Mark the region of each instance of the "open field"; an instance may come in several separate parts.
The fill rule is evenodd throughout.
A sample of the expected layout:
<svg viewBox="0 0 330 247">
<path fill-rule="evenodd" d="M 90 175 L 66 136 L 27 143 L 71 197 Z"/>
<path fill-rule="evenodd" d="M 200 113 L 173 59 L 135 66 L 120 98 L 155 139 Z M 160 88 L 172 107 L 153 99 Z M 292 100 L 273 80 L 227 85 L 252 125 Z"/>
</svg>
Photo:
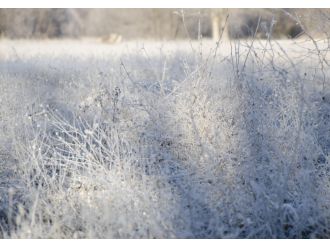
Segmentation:
<svg viewBox="0 0 330 247">
<path fill-rule="evenodd" d="M 307 41 L 239 40 L 228 42 L 196 41 L 166 42 L 136 41 L 112 45 L 102 44 L 94 40 L 18 41 L 0 40 L 0 237 L 9 238 L 330 238 L 330 115 L 329 46 L 326 40 Z"/>
</svg>

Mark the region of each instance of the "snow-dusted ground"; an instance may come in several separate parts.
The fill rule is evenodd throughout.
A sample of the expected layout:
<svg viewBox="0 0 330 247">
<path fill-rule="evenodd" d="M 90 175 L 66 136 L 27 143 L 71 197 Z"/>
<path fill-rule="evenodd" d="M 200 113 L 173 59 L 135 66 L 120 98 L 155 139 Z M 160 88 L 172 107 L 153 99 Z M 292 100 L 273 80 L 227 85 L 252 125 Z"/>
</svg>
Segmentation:
<svg viewBox="0 0 330 247">
<path fill-rule="evenodd" d="M 293 238 L 330 237 L 330 168 L 329 164 L 330 142 L 330 99 L 328 43 L 324 41 L 233 41 L 217 45 L 212 41 L 195 42 L 163 42 L 137 41 L 113 45 L 102 44 L 92 40 L 32 41 L 1 40 L 0 46 L 0 236 L 16 238 L 270 238 Z"/>
</svg>

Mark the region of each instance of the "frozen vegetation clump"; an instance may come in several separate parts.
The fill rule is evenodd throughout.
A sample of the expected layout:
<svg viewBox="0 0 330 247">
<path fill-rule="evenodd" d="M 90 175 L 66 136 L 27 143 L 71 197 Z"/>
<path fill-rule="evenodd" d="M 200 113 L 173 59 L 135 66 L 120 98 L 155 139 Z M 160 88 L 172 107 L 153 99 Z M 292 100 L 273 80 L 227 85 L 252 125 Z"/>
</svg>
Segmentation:
<svg viewBox="0 0 330 247">
<path fill-rule="evenodd" d="M 330 100 L 328 43 L 322 40 L 306 41 L 239 40 L 214 44 L 209 41 L 168 43 L 125 43 L 112 46 L 60 41 L 37 42 L 3 40 L 0 45 L 3 52 L 0 62 L 0 237 L 7 238 L 330 238 Z"/>
</svg>

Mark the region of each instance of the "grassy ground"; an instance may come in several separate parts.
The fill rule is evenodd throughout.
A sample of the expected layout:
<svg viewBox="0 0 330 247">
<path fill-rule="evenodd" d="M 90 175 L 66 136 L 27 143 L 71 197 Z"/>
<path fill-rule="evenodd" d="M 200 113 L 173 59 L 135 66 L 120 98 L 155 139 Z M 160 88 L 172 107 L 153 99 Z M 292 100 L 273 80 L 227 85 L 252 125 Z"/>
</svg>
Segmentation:
<svg viewBox="0 0 330 247">
<path fill-rule="evenodd" d="M 0 179 L 0 231 L 2 237 L 11 238 L 268 238 L 316 238 L 329 237 L 330 223 L 329 199 L 330 102 L 328 45 L 326 41 L 279 41 L 239 40 L 217 44 L 211 41 L 195 42 L 163 42 L 139 41 L 112 45 L 100 44 L 93 40 L 31 41 L 18 41 L 2 40 L 0 44 L 0 152 L 1 158 Z"/>
</svg>

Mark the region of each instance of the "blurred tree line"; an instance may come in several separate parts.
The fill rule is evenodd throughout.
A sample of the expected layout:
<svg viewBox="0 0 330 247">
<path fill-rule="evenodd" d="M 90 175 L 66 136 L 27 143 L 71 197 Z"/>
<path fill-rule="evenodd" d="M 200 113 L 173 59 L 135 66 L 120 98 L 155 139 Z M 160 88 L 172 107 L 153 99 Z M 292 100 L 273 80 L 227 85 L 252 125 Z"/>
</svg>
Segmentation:
<svg viewBox="0 0 330 247">
<path fill-rule="evenodd" d="M 199 33 L 204 37 L 211 37 L 216 33 L 215 29 L 221 29 L 224 24 L 224 16 L 217 17 L 213 15 L 214 9 L 132 9 L 0 9 L 0 35 L 9 38 L 68 38 L 91 37 L 100 37 L 114 33 L 121 35 L 125 40 L 136 39 L 183 39 L 189 37 L 193 39 L 197 38 Z M 328 25 L 330 16 L 328 10 L 316 9 L 230 9 L 228 12 L 220 11 L 221 15 L 229 14 L 226 31 L 227 35 L 232 38 L 242 38 L 256 35 L 260 38 L 267 38 L 271 31 L 273 38 L 293 38 L 301 35 L 303 29 L 300 25 L 314 33 L 319 33 L 329 29 Z M 301 23 L 294 19 L 298 17 Z M 220 25 L 215 25 L 218 21 Z"/>
</svg>

